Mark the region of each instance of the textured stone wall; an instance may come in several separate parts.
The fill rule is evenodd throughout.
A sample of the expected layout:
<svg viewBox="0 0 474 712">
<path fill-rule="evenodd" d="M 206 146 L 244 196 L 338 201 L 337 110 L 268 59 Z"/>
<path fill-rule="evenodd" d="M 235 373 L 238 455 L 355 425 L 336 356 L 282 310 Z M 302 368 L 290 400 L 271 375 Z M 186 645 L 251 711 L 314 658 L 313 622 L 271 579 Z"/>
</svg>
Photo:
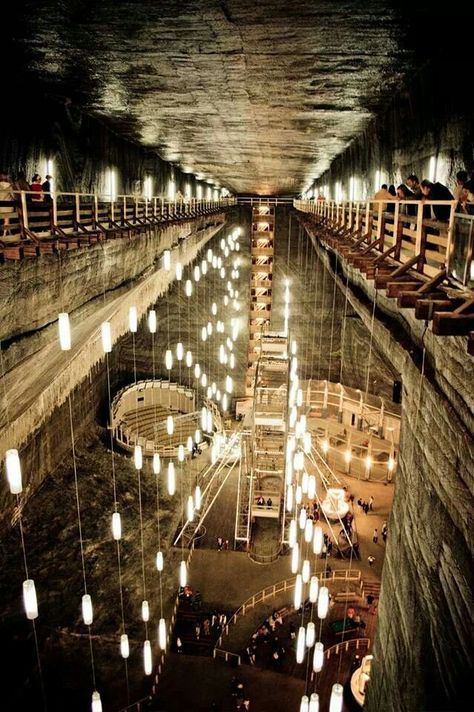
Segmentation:
<svg viewBox="0 0 474 712">
<path fill-rule="evenodd" d="M 465 339 L 460 337 L 435 337 L 424 323 L 415 320 L 412 310 L 397 311 L 395 301 L 387 298 L 350 267 L 344 267 L 341 281 L 349 278 L 349 302 L 366 326 L 371 322 L 371 300 L 377 299 L 377 317 L 374 323 L 374 336 L 379 351 L 401 376 L 403 383 L 401 444 L 389 539 L 386 551 L 372 676 L 366 705 L 368 712 L 416 712 L 420 710 L 441 711 L 461 709 L 461 701 L 468 698 L 468 683 L 473 654 L 472 637 L 473 544 L 472 517 L 474 474 L 474 392 L 474 361 L 467 353 Z M 322 260 L 328 260 L 328 253 L 318 245 Z M 420 372 L 424 360 L 424 376 Z"/>
</svg>

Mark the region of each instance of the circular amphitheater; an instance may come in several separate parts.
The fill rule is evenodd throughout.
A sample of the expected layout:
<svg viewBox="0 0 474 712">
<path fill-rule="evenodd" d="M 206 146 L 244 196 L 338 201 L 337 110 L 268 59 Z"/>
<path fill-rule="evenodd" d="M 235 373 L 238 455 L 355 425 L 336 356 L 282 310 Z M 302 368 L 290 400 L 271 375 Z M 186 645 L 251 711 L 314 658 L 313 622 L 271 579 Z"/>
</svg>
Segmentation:
<svg viewBox="0 0 474 712">
<path fill-rule="evenodd" d="M 168 380 L 150 379 L 139 381 L 120 390 L 115 397 L 112 404 L 111 421 L 115 442 L 128 452 L 133 452 L 135 445 L 141 445 L 144 456 L 158 453 L 163 457 L 175 458 L 178 454 L 178 448 L 181 444 L 185 447 L 190 436 L 195 441 L 196 430 L 200 430 L 201 412 L 196 409 L 195 391 Z M 213 403 L 204 403 L 212 415 L 213 433 L 201 435 L 203 439 L 199 447 L 207 447 L 208 443 L 207 438 L 212 436 L 214 432 L 222 430 L 221 415 Z M 169 435 L 167 427 L 167 419 L 170 414 L 173 418 L 173 432 Z"/>
</svg>

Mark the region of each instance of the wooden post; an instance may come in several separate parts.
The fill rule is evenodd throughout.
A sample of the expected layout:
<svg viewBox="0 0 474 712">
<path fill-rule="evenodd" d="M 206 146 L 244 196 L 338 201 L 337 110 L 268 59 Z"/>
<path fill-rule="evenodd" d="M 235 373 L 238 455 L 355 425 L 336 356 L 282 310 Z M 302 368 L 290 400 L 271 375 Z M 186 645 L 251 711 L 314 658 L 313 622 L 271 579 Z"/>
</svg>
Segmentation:
<svg viewBox="0 0 474 712">
<path fill-rule="evenodd" d="M 79 193 L 75 193 L 75 217 L 76 223 L 81 222 L 80 203 L 80 195 Z"/>
<path fill-rule="evenodd" d="M 415 255 L 424 254 L 426 239 L 423 226 L 423 210 L 424 206 L 422 201 L 419 201 L 418 204 L 417 216 L 415 246 Z M 423 271 L 423 264 L 419 261 L 417 265 L 417 270 L 421 272 Z"/>
<path fill-rule="evenodd" d="M 23 222 L 23 227 L 27 230 L 29 226 L 28 223 L 28 216 L 27 205 L 26 194 L 22 189 L 21 194 L 21 203 Z"/>
</svg>

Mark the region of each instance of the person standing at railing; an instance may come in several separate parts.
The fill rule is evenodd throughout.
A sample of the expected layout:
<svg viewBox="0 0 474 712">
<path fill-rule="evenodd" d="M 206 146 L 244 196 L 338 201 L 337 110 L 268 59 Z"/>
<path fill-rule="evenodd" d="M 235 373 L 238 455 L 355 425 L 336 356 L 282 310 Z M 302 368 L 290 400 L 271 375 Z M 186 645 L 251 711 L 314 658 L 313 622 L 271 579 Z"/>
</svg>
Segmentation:
<svg viewBox="0 0 474 712">
<path fill-rule="evenodd" d="M 426 179 L 421 182 L 420 186 L 422 193 L 422 201 L 443 201 L 454 200 L 454 197 L 447 187 L 438 182 L 434 183 Z M 424 218 L 432 218 L 436 220 L 445 222 L 449 220 L 451 208 L 449 205 L 433 205 L 424 207 Z"/>
<path fill-rule="evenodd" d="M 461 170 L 456 173 L 456 184 L 453 190 L 453 194 L 455 199 L 460 200 L 461 193 L 465 185 L 468 181 L 468 174 L 466 170 Z"/>
<path fill-rule="evenodd" d="M 456 207 L 456 212 L 462 213 L 470 215 L 474 215 L 474 181 L 471 180 L 466 182 L 463 186 L 460 192 L 457 206 Z"/>
<path fill-rule="evenodd" d="M 38 174 L 34 174 L 30 188 L 33 195 L 31 195 L 31 201 L 35 203 L 43 202 L 44 197 L 42 185 L 41 180 L 41 176 Z"/>
<path fill-rule="evenodd" d="M 42 185 L 42 188 L 44 192 L 44 203 L 48 203 L 52 202 L 52 197 L 51 193 L 52 187 L 52 183 L 53 177 L 50 175 L 46 175 L 46 178 Z"/>
<path fill-rule="evenodd" d="M 29 192 L 30 190 L 30 186 L 26 179 L 26 176 L 24 172 L 19 172 L 16 180 L 14 183 L 14 188 L 16 191 L 20 191 Z"/>
<path fill-rule="evenodd" d="M 15 197 L 12 184 L 11 183 L 9 177 L 6 173 L 0 173 L 0 217 L 2 218 L 3 226 L 3 237 L 10 233 L 9 224 L 10 226 L 9 215 L 13 212 L 15 203 Z"/>
<path fill-rule="evenodd" d="M 375 194 L 373 200 L 376 201 L 389 200 L 393 200 L 394 196 L 388 191 L 387 184 L 382 184 L 381 188 Z M 383 203 L 382 210 L 386 211 L 386 203 Z"/>
<path fill-rule="evenodd" d="M 397 187 L 397 198 L 402 201 L 413 200 L 415 199 L 415 195 L 413 191 L 406 185 L 403 183 Z M 417 214 L 417 205 L 412 205 L 414 206 L 404 204 L 400 208 L 400 213 L 405 215 L 414 216 Z"/>
<path fill-rule="evenodd" d="M 410 174 L 406 179 L 406 183 L 414 195 L 414 200 L 421 200 L 423 196 L 422 193 L 419 181 L 418 176 L 414 174 Z"/>
</svg>

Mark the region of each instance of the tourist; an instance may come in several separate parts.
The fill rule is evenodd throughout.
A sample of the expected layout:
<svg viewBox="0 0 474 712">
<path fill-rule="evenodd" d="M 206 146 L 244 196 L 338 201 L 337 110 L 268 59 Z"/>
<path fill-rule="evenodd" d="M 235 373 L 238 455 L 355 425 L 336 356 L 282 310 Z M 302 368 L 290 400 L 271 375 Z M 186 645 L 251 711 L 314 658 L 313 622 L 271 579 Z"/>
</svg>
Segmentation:
<svg viewBox="0 0 474 712">
<path fill-rule="evenodd" d="M 369 566 L 372 566 L 375 560 L 375 557 L 373 555 L 369 555 L 367 558 L 367 560 L 369 564 Z"/>
<path fill-rule="evenodd" d="M 257 505 L 260 506 L 264 506 L 265 502 L 265 501 L 262 495 L 260 495 L 257 500 Z"/>
<path fill-rule="evenodd" d="M 51 190 L 52 188 L 52 183 L 53 177 L 50 175 L 46 175 L 46 178 L 42 185 L 42 187 L 44 194 L 44 201 L 45 203 L 53 201 L 52 200 Z"/>
<path fill-rule="evenodd" d="M 454 200 L 453 196 L 447 187 L 438 182 L 434 183 L 428 180 L 424 179 L 420 185 L 423 201 L 445 201 Z M 435 204 L 426 207 L 424 210 L 424 217 L 440 221 L 448 221 L 450 216 L 451 207 L 448 205 L 439 205 Z"/>
<path fill-rule="evenodd" d="M 269 497 L 267 500 L 267 508 L 271 508 L 273 503 L 272 504 L 272 499 Z"/>
<path fill-rule="evenodd" d="M 178 653 L 182 653 L 182 642 L 179 636 L 176 639 L 177 654 Z"/>
<path fill-rule="evenodd" d="M 378 532 L 377 528 L 374 528 L 373 535 L 373 543 L 377 544 L 376 543 L 378 542 Z"/>
<path fill-rule="evenodd" d="M 30 186 L 26 179 L 26 175 L 23 171 L 19 172 L 16 180 L 14 183 L 14 188 L 16 191 L 20 191 L 29 192 L 30 190 Z"/>
<path fill-rule="evenodd" d="M 406 180 L 406 184 L 410 189 L 413 193 L 413 200 L 421 200 L 423 196 L 421 190 L 419 180 L 416 174 L 410 174 Z"/>
<path fill-rule="evenodd" d="M 382 527 L 381 532 L 384 543 L 386 542 L 387 538 L 388 529 L 386 520 L 385 522 L 384 520 Z"/>
<path fill-rule="evenodd" d="M 216 541 L 217 541 L 217 547 L 218 551 L 221 551 L 223 547 L 224 542 L 223 538 L 219 536 Z"/>
<path fill-rule="evenodd" d="M 36 203 L 43 202 L 44 197 L 43 192 L 41 180 L 41 176 L 38 174 L 34 174 L 30 188 L 31 192 L 34 194 L 30 196 L 32 202 Z"/>
<path fill-rule="evenodd" d="M 456 184 L 453 190 L 453 194 L 455 199 L 460 200 L 460 196 L 463 189 L 465 185 L 468 181 L 468 174 L 466 170 L 461 170 L 456 173 Z"/>
<path fill-rule="evenodd" d="M 369 510 L 371 511 L 373 510 L 373 506 L 374 498 L 372 495 L 369 499 L 368 506 L 369 504 Z"/>
</svg>

